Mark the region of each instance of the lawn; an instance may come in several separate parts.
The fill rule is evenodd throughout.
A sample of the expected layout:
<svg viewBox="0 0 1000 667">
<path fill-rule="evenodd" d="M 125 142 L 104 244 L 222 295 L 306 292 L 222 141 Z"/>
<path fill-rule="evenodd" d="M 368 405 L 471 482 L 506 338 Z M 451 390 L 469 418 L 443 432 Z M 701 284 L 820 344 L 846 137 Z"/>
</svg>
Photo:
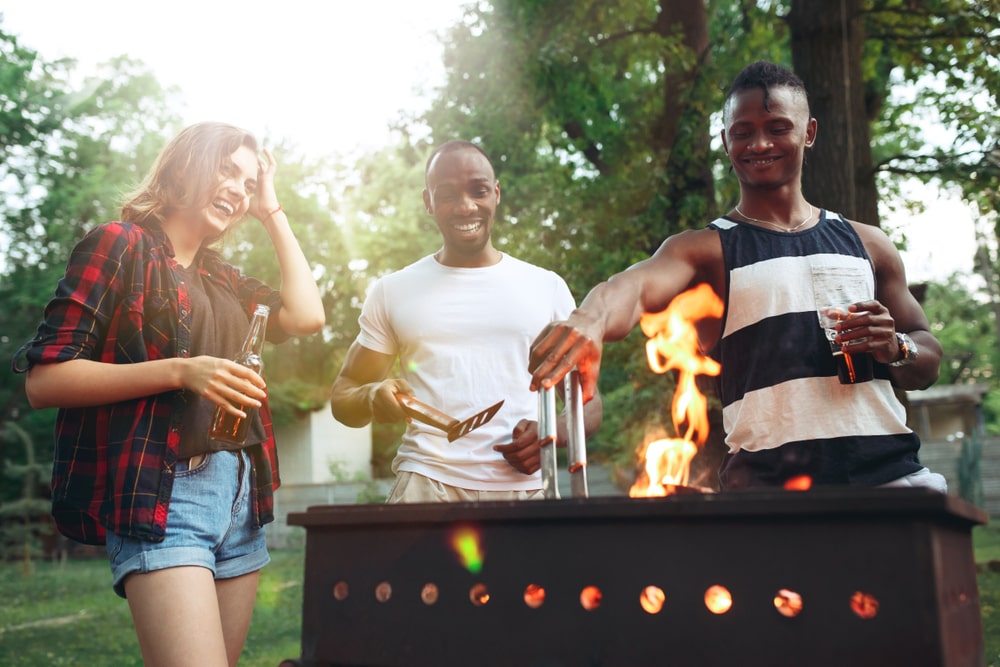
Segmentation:
<svg viewBox="0 0 1000 667">
<path fill-rule="evenodd" d="M 109 586 L 110 575 L 105 560 L 72 561 L 62 565 L 47 563 L 37 564 L 35 573 L 29 577 L 23 575 L 18 564 L 0 564 L 0 644 L 0 664 L 5 667 L 66 666 L 93 667 L 114 667 L 141 666 L 139 652 L 126 602 L 114 595 Z M 281 660 L 299 656 L 303 565 L 303 550 L 272 551 L 272 564 L 263 570 L 256 607 L 241 666 L 252 667 L 277 667 Z M 987 666 L 1000 667 L 1000 525 L 975 529 L 974 536 L 976 561 L 979 565 L 979 582 L 986 647 Z"/>
<path fill-rule="evenodd" d="M 111 591 L 109 564 L 103 559 L 70 561 L 63 565 L 48 563 L 37 564 L 34 575 L 25 578 L 19 565 L 0 564 L 0 639 L 0 664 L 4 667 L 68 666 L 79 667 L 141 667 L 142 663 L 127 604 Z M 240 665 L 251 667 L 276 667 L 284 659 L 300 656 L 300 625 L 304 555 L 303 550 L 271 551 L 272 563 L 262 571 L 257 601 L 248 639 Z"/>
</svg>

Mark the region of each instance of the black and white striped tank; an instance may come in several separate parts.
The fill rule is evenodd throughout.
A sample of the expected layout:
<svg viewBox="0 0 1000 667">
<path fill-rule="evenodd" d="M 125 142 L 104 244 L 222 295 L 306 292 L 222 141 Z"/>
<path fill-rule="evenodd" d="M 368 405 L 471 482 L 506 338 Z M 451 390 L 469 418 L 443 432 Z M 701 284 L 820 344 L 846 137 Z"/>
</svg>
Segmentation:
<svg viewBox="0 0 1000 667">
<path fill-rule="evenodd" d="M 841 215 L 822 211 L 817 225 L 797 233 L 778 232 L 720 217 L 708 226 L 719 231 L 727 273 L 723 334 L 714 354 L 723 367 L 720 384 L 726 442 L 731 450 L 719 475 L 724 489 L 782 485 L 788 478 L 809 474 L 815 484 L 879 485 L 921 469 L 916 456 L 920 439 L 905 425 L 905 410 L 893 393 L 887 366 L 875 362 L 875 380 L 853 385 L 840 385 L 831 351 L 818 320 L 817 306 L 875 298 L 875 278 L 869 257 L 858 234 Z"/>
</svg>

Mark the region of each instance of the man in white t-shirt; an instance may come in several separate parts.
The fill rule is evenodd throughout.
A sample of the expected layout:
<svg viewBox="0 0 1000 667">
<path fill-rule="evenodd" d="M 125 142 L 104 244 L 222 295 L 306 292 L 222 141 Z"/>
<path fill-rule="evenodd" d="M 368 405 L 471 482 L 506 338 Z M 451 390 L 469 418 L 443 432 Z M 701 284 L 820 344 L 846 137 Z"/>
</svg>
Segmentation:
<svg viewBox="0 0 1000 667">
<path fill-rule="evenodd" d="M 504 254 L 492 246 L 491 235 L 501 190 L 488 156 L 476 144 L 453 140 L 436 149 L 427 162 L 424 205 L 436 222 L 444 242 L 441 250 L 375 282 L 367 298 L 360 319 L 361 329 L 332 388 L 332 410 L 337 420 L 356 428 L 374 420 L 385 423 L 407 420 L 396 394 L 408 394 L 461 420 L 503 399 L 505 404 L 489 423 L 450 443 L 441 430 L 413 421 L 408 424 L 392 470 L 398 475 L 388 502 L 422 502 L 526 499 L 541 496 L 540 451 L 537 428 L 537 395 L 529 389 L 531 378 L 527 370 L 530 344 L 538 331 L 552 321 L 567 318 L 576 305 L 564 281 L 556 274 Z M 586 432 L 595 432 L 602 418 L 599 396 L 585 407 Z M 387 377 L 398 357 L 401 377 Z"/>
</svg>

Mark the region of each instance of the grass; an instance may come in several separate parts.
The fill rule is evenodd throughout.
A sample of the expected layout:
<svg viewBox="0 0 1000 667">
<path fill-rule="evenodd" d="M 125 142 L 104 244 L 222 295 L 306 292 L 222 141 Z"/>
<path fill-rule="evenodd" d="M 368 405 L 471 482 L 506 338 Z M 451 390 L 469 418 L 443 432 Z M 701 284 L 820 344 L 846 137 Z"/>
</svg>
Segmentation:
<svg viewBox="0 0 1000 667">
<path fill-rule="evenodd" d="M 110 588 L 110 573 L 105 559 L 69 561 L 65 564 L 38 563 L 34 575 L 24 577 L 18 564 L 0 563 L 0 654 L 0 665 L 7 667 L 32 667 L 39 665 L 93 667 L 141 667 L 140 655 L 126 601 L 114 595 Z M 294 550 L 272 550 L 272 563 L 263 570 L 251 628 L 240 665 L 247 667 L 275 667 L 284 659 L 300 656 L 300 630 L 304 551 Z M 991 667 L 1000 667 L 1000 525 L 975 528 L 973 532 L 985 638 L 986 664 Z"/>
<path fill-rule="evenodd" d="M 20 564 L 1 563 L 0 566 L 0 642 L 0 665 L 7 667 L 63 666 L 84 667 L 141 667 L 142 662 L 127 603 L 110 589 L 110 570 L 105 559 L 69 561 L 64 564 L 38 563 L 32 576 L 23 576 Z M 254 615 L 240 665 L 250 667 L 275 667 L 284 659 L 300 656 L 300 629 L 304 552 L 300 550 L 271 550 L 272 562 L 262 572 Z"/>
<path fill-rule="evenodd" d="M 1000 667 L 1000 525 L 995 523 L 984 527 L 977 527 L 973 533 L 975 552 L 975 559 L 978 565 L 978 578 L 980 597 L 980 605 L 984 632 L 986 664 L 990 667 Z"/>
</svg>

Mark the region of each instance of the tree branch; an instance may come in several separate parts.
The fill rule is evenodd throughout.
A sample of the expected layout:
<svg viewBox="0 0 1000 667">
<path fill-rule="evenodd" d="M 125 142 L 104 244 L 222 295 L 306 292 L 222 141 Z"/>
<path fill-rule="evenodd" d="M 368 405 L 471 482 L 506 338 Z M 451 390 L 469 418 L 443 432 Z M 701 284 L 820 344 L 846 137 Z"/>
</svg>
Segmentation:
<svg viewBox="0 0 1000 667">
<path fill-rule="evenodd" d="M 653 25 L 646 27 L 641 27 L 612 34 L 604 38 L 595 41 L 595 47 L 604 47 L 616 41 L 639 35 L 658 35 L 660 34 Z"/>
<path fill-rule="evenodd" d="M 941 170 L 935 169 L 928 172 L 922 172 L 918 170 L 909 170 L 898 167 L 893 167 L 891 163 L 904 161 L 925 163 L 933 160 L 938 163 L 951 164 L 957 163 L 962 158 L 972 156 L 988 157 L 990 151 L 981 149 L 957 153 L 911 154 L 898 154 L 890 156 L 875 164 L 873 168 L 873 172 L 886 171 L 893 173 L 933 173 Z"/>
<path fill-rule="evenodd" d="M 916 33 L 889 32 L 879 33 L 870 32 L 865 34 L 865 40 L 897 41 L 902 39 L 911 40 L 965 39 L 992 41 L 992 37 L 984 31 L 980 32 L 975 31 L 967 33 L 944 30 Z"/>
</svg>

